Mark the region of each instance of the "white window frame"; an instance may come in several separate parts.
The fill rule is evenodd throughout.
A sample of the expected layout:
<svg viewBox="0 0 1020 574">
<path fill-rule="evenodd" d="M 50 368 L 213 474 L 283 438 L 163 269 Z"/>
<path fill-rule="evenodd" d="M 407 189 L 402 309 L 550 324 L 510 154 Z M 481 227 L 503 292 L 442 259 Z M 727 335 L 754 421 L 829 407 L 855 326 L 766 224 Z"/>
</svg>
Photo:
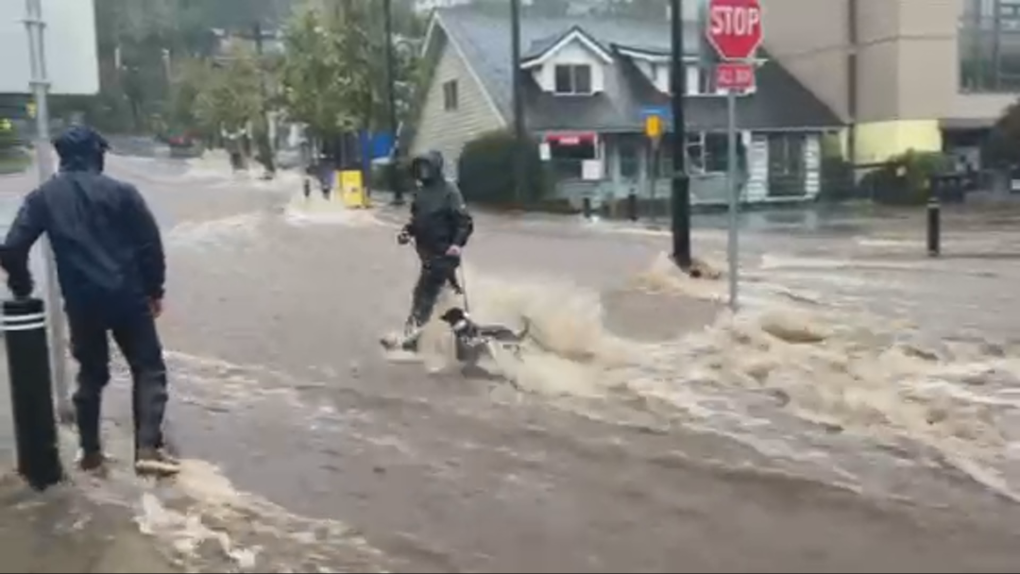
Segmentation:
<svg viewBox="0 0 1020 574">
<path fill-rule="evenodd" d="M 553 94 L 559 96 L 589 96 L 594 94 L 594 71 L 591 65 L 586 63 L 580 64 L 563 63 L 554 65 L 553 74 Z M 576 90 L 576 76 L 575 78 L 576 68 L 588 68 L 589 80 L 589 90 L 585 92 L 580 92 Z M 558 70 L 561 66 L 570 69 L 571 87 L 571 91 L 559 91 L 557 83 Z"/>
</svg>

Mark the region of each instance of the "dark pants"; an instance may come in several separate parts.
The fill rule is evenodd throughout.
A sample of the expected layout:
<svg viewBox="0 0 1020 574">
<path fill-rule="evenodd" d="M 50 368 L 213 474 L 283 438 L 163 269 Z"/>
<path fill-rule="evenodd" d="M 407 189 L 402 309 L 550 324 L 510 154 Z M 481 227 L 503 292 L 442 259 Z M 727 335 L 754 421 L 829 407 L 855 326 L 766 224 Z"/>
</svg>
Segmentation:
<svg viewBox="0 0 1020 574">
<path fill-rule="evenodd" d="M 411 319 L 419 326 L 426 324 L 430 319 L 439 295 L 445 283 L 455 280 L 455 274 L 460 262 L 458 258 L 450 257 L 443 255 L 436 256 L 422 255 L 419 276 L 413 292 Z"/>
<path fill-rule="evenodd" d="M 112 322 L 69 312 L 69 322 L 73 355 L 80 366 L 74 400 L 82 450 L 86 453 L 100 452 L 100 415 L 103 391 L 110 378 L 110 352 L 107 333 L 110 332 L 130 367 L 133 383 L 133 414 L 136 448 L 158 448 L 163 446 L 162 427 L 167 399 L 167 380 L 161 345 L 153 316 L 146 312 L 136 312 Z"/>
</svg>

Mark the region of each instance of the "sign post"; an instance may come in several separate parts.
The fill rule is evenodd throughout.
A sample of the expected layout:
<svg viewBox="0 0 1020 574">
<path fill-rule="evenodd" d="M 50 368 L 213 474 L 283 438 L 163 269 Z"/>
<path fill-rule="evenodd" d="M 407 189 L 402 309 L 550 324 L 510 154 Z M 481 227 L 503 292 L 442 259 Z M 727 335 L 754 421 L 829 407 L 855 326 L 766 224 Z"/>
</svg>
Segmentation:
<svg viewBox="0 0 1020 574">
<path fill-rule="evenodd" d="M 739 259 L 738 237 L 740 196 L 737 145 L 737 114 L 736 105 L 738 92 L 746 92 L 752 89 L 755 83 L 754 63 L 749 63 L 763 39 L 762 22 L 762 10 L 758 0 L 710 0 L 708 15 L 707 39 L 715 49 L 721 62 L 716 69 L 716 88 L 727 92 L 729 218 L 728 233 L 729 299 L 730 308 L 734 311 L 738 309 Z"/>
<path fill-rule="evenodd" d="M 645 131 L 650 143 L 650 159 L 649 164 L 651 167 L 650 174 L 648 178 L 649 184 L 649 199 L 651 206 L 651 218 L 653 223 L 655 222 L 657 213 L 655 204 L 656 194 L 656 178 L 658 177 L 659 155 L 659 146 L 662 137 L 664 120 L 660 114 L 648 114 L 645 118 Z"/>
</svg>

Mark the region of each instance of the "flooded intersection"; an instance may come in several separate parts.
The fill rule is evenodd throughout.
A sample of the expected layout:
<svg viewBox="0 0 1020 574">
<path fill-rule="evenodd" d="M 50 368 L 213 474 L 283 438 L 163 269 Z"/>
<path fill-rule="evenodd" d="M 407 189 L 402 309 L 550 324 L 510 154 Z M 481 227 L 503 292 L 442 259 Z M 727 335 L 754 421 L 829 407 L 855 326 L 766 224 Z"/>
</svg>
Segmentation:
<svg viewBox="0 0 1020 574">
<path fill-rule="evenodd" d="M 661 258 L 666 236 L 563 220 L 510 220 L 481 215 L 467 258 L 467 287 L 475 315 L 493 321 L 534 320 L 542 345 L 516 373 L 527 392 L 467 379 L 442 367 L 443 339 L 437 331 L 426 365 L 382 356 L 375 340 L 404 320 L 416 261 L 393 240 L 399 214 L 343 211 L 296 202 L 282 185 L 235 181 L 211 169 L 177 172 L 139 160 L 118 159 L 113 170 L 139 182 L 165 226 L 171 278 L 163 334 L 173 378 L 172 430 L 190 464 L 178 484 L 152 487 L 117 469 L 107 482 L 75 478 L 89 500 L 126 509 L 156 548 L 189 569 L 459 571 L 972 571 L 1007 570 L 1017 563 L 1017 512 L 1010 481 L 1015 353 L 1008 316 L 990 303 L 1005 304 L 1020 264 L 952 259 L 934 262 L 910 255 L 914 239 L 891 229 L 807 239 L 766 229 L 746 235 L 746 314 L 734 321 L 719 309 L 726 282 L 693 284 L 673 273 Z M 127 457 L 126 385 L 116 384 L 107 403 L 111 449 Z M 700 256 L 722 264 L 725 233 L 709 228 L 695 233 Z M 1018 236 L 997 234 L 1005 250 Z"/>
</svg>

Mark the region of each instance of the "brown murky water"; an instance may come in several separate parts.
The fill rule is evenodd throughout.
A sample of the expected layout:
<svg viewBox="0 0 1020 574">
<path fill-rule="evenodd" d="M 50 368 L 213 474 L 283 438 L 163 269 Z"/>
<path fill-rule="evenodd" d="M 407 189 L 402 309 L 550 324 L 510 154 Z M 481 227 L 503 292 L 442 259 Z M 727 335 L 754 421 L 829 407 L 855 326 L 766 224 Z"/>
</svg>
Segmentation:
<svg viewBox="0 0 1020 574">
<path fill-rule="evenodd" d="M 1015 568 L 1020 511 L 1013 500 L 1017 356 L 1010 340 L 1015 329 L 995 306 L 1008 302 L 1012 263 L 966 260 L 928 261 L 912 256 L 913 240 L 896 227 L 815 236 L 761 231 L 746 240 L 746 308 L 735 320 L 719 309 L 725 283 L 684 281 L 658 257 L 666 238 L 655 233 L 555 220 L 481 218 L 466 263 L 467 286 L 475 316 L 514 324 L 524 316 L 535 323 L 538 341 L 523 365 L 503 364 L 523 388 L 465 378 L 448 368 L 443 332 L 431 331 L 426 362 L 381 355 L 375 339 L 403 321 L 414 256 L 392 242 L 398 213 L 341 211 L 320 204 L 304 205 L 269 185 L 232 181 L 214 168 L 177 173 L 157 161 L 117 160 L 113 169 L 140 182 L 165 224 L 171 271 L 168 313 L 162 325 L 174 382 L 171 431 L 191 461 L 175 484 L 140 483 L 118 466 L 106 481 L 80 479 L 71 490 L 92 508 L 110 512 L 113 532 L 141 531 L 149 549 L 193 570 L 333 571 L 1007 571 Z M 124 384 L 110 398 L 110 449 L 127 459 Z M 981 249 L 1007 251 L 1014 237 L 968 231 L 953 241 L 983 241 Z M 725 235 L 709 229 L 696 234 L 700 254 L 716 261 Z M 80 564 L 89 560 L 83 550 L 69 549 Z"/>
</svg>

